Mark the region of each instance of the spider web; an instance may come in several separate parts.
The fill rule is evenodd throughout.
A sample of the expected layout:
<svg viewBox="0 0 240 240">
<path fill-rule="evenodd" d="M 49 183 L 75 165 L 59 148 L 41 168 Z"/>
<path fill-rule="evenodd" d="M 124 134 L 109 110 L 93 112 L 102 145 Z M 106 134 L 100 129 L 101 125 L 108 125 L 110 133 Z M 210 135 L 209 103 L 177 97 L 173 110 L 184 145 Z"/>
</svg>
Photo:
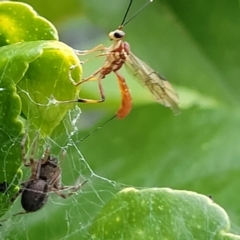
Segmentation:
<svg viewBox="0 0 240 240">
<path fill-rule="evenodd" d="M 11 216 L 23 210 L 20 203 L 21 195 L 18 198 L 10 210 L 5 217 L 8 220 L 3 223 L 1 235 L 4 239 L 37 239 L 41 233 L 41 239 L 58 239 L 63 240 L 68 239 L 72 240 L 82 238 L 88 229 L 96 215 L 107 202 L 111 198 L 126 185 L 104 176 L 107 172 L 106 167 L 110 171 L 121 167 L 121 163 L 122 159 L 115 158 L 109 163 L 105 165 L 103 159 L 93 158 L 100 162 L 93 162 L 90 157 L 84 156 L 84 149 L 89 148 L 97 156 L 102 147 L 107 154 L 115 154 L 108 149 L 109 141 L 114 141 L 111 138 L 112 134 L 104 134 L 105 138 L 100 139 L 104 144 L 96 142 L 94 146 L 90 140 L 94 139 L 98 133 L 106 133 L 108 125 L 122 125 L 120 121 L 113 120 L 95 132 L 96 127 L 92 127 L 86 131 L 87 126 L 85 126 L 84 113 L 81 109 L 79 104 L 76 104 L 74 108 L 68 111 L 65 117 L 60 124 L 62 131 L 57 131 L 45 139 L 39 139 L 35 155 L 35 159 L 39 159 L 43 154 L 45 149 L 49 146 L 53 155 L 57 156 L 62 170 L 62 183 L 67 186 L 73 186 L 87 180 L 87 183 L 73 195 L 67 199 L 63 199 L 55 194 L 51 192 L 50 197 L 44 207 L 37 212 L 15 216 Z M 115 132 L 116 136 L 114 140 L 120 149 L 122 143 L 123 137 L 120 141 L 118 135 L 122 135 L 123 131 L 119 131 L 116 126 Z M 192 233 L 186 229 L 183 237 L 181 230 L 177 239 L 193 239 Z M 24 173 L 22 180 L 23 182 L 28 179 L 31 174 L 30 169 L 22 167 Z M 90 113 L 90 118 L 97 126 L 101 125 L 98 118 Z M 206 229 L 211 222 L 208 216 L 207 209 L 204 209 L 206 217 L 205 221 Z M 26 129 L 31 137 L 36 135 L 36 134 L 26 124 Z M 51 98 L 46 106 L 46 110 L 55 102 Z M 160 168 L 155 171 L 153 167 L 152 174 L 153 179 L 155 174 L 159 174 Z M 179 220 L 183 229 L 185 226 L 184 217 Z M 128 173 L 134 175 L 134 168 L 125 170 Z M 28 152 L 30 155 L 32 147 L 32 137 Z M 29 113 L 27 121 L 31 122 L 31 118 Z M 149 216 L 150 220 L 154 220 L 150 212 Z M 39 105 L 30 98 L 28 99 L 37 105 Z M 140 136 L 138 131 L 135 136 Z M 217 224 L 221 226 L 221 221 Z M 132 131 L 128 137 L 131 137 Z M 133 153 L 133 159 L 135 154 Z"/>
<path fill-rule="evenodd" d="M 61 123 L 63 127 L 61 134 L 38 140 L 34 159 L 38 159 L 43 155 L 45 148 L 50 147 L 51 154 L 57 157 L 62 170 L 62 184 L 68 186 L 73 186 L 87 180 L 87 183 L 73 195 L 66 199 L 60 197 L 52 192 L 47 202 L 43 208 L 36 212 L 15 216 L 12 215 L 22 211 L 21 202 L 20 204 L 21 194 L 16 200 L 13 206 L 5 216 L 7 221 L 3 222 L 3 230 L 1 233 L 5 238 L 10 235 L 17 239 L 32 239 L 39 224 L 44 228 L 43 239 L 57 237 L 52 228 L 58 228 L 57 239 L 73 239 L 82 235 L 89 225 L 94 216 L 109 199 L 124 186 L 112 180 L 106 178 L 94 172 L 90 164 L 86 160 L 81 151 L 81 146 L 88 138 L 82 140 L 85 136 L 94 137 L 94 133 L 91 133 L 92 129 L 88 131 L 78 130 L 83 128 L 81 120 L 82 113 L 80 108 L 77 104 L 73 109 L 68 112 Z M 28 179 L 31 173 L 30 169 L 22 166 L 23 176 L 21 183 Z M 28 158 L 31 153 L 33 147 L 31 143 L 28 152 Z M 31 135 L 30 129 L 26 127 L 26 131 Z M 67 192 L 67 190 L 62 192 Z"/>
<path fill-rule="evenodd" d="M 76 104 L 66 115 L 57 128 L 59 129 L 50 136 L 38 139 L 37 144 L 36 151 L 34 151 L 34 157 L 36 160 L 42 157 L 46 148 L 50 146 L 51 155 L 57 156 L 62 172 L 62 184 L 65 186 L 74 186 L 87 180 L 87 183 L 74 194 L 68 198 L 64 199 L 53 193 L 51 193 L 45 205 L 38 211 L 31 213 L 14 216 L 13 215 L 23 211 L 21 204 L 21 195 L 18 196 L 13 205 L 7 213 L 2 219 L 6 220 L 2 224 L 0 235 L 0 239 L 36 239 L 41 233 L 41 239 L 78 239 L 82 237 L 91 223 L 93 219 L 107 201 L 113 197 L 115 193 L 121 190 L 125 185 L 114 181 L 104 176 L 99 166 L 96 167 L 94 162 L 89 161 L 82 152 L 82 148 L 91 148 L 95 150 L 96 146 L 86 144 L 90 139 L 94 139 L 95 134 L 100 131 L 104 131 L 104 127 L 95 132 L 96 126 L 101 126 L 106 113 L 99 111 L 90 111 L 87 116 L 83 117 L 85 112 L 80 104 Z M 27 123 L 24 119 L 21 120 L 25 122 L 24 131 L 28 133 L 30 142 L 27 151 L 28 159 L 31 154 L 33 146 L 33 141 L 38 133 L 29 126 L 34 117 L 30 112 L 26 114 Z M 53 95 L 46 104 L 42 104 L 32 99 L 28 92 L 18 87 L 18 92 L 27 97 L 29 101 L 34 105 L 45 108 L 47 112 L 53 105 L 57 105 L 57 102 Z M 31 169 L 22 166 L 23 176 L 19 184 L 28 180 L 31 174 Z M 38 232 L 40 224 L 42 231 Z M 97 84 L 93 83 L 95 90 Z M 104 162 L 100 158 L 99 163 Z M 96 169 L 100 169 L 99 174 Z M 61 193 L 67 193 L 67 190 Z M 110 116 L 114 115 L 113 111 Z"/>
<path fill-rule="evenodd" d="M 121 121 L 112 120 L 107 126 L 91 134 L 91 130 L 101 125 L 95 111 L 86 116 L 84 108 L 80 104 L 71 109 L 61 123 L 62 131 L 43 140 L 39 140 L 35 158 L 40 158 L 47 146 L 51 146 L 51 153 L 58 157 L 62 172 L 62 184 L 71 186 L 84 180 L 88 181 L 78 192 L 67 199 L 63 199 L 52 192 L 45 206 L 37 212 L 12 217 L 12 215 L 21 211 L 20 196 L 16 200 L 13 206 L 3 218 L 7 220 L 0 229 L 0 238 L 5 239 L 68 239 L 72 240 L 81 239 L 95 216 L 107 202 L 120 190 L 127 186 L 120 181 L 128 183 L 132 186 L 166 186 L 175 188 L 200 189 L 199 191 L 207 195 L 212 194 L 215 201 L 214 191 L 217 187 L 222 190 L 222 183 L 216 178 L 220 183 L 216 183 L 210 176 L 215 176 L 214 168 L 209 167 L 209 161 L 213 165 L 218 167 L 218 172 L 224 171 L 224 166 L 218 163 L 218 158 L 210 154 L 208 150 L 214 147 L 214 142 L 205 137 L 210 117 L 205 122 L 203 117 L 197 110 L 189 113 L 197 118 L 195 126 L 186 116 L 182 116 L 183 120 L 174 120 L 171 114 L 164 110 L 158 106 L 154 107 L 148 106 L 139 110 L 130 121 L 131 125 L 126 124 Z M 30 169 L 22 167 L 23 173 L 22 182 L 30 177 Z M 192 239 L 192 233 L 187 230 L 183 223 L 182 228 L 186 235 L 180 239 Z M 206 217 L 203 228 L 207 233 L 210 222 L 207 210 L 205 210 Z M 114 2 L 111 7 L 115 19 L 117 9 Z M 203 149 L 202 156 L 197 155 L 199 145 Z M 172 216 L 178 216 L 180 223 L 185 222 L 175 211 Z M 98 12 L 102 13 L 100 9 L 109 4 L 109 0 L 106 5 L 102 4 L 98 6 Z M 81 34 L 72 39 L 83 39 L 86 34 Z M 228 193 L 232 194 L 232 189 L 237 189 L 238 185 L 232 188 L 230 184 Z M 95 38 L 96 30 L 90 33 L 90 39 Z M 202 139 L 200 140 L 196 137 L 198 128 Z M 202 189 L 198 187 L 200 180 L 204 182 Z M 149 220 L 155 220 L 150 210 Z M 86 49 L 95 45 L 88 42 Z M 111 84 L 111 76 L 107 77 L 107 82 Z M 81 140 L 90 133 L 90 137 L 83 141 Z M 120 17 L 124 11 L 123 7 L 119 11 Z M 192 159 L 201 159 L 198 164 Z M 111 92 L 106 94 L 111 100 Z M 186 147 L 187 145 L 192 146 L 191 151 Z M 102 64 L 97 63 L 94 70 Z M 143 45 L 139 40 L 135 43 Z M 118 147 L 111 149 L 114 144 Z M 234 199 L 230 194 L 229 200 Z M 185 156 L 187 151 L 190 156 Z M 118 6 L 122 6 L 121 0 Z M 101 41 L 96 40 L 97 45 Z M 187 129 L 185 123 L 189 123 Z M 199 169 L 205 170 L 199 173 Z M 219 142 L 220 138 L 214 141 Z M 192 145 L 197 146 L 196 150 Z M 240 232 L 237 226 L 236 231 Z M 85 49 L 81 45 L 80 49 Z M 34 132 L 29 133 L 34 136 Z M 209 181 L 213 185 L 212 189 Z M 205 156 L 206 152 L 210 155 Z M 131 162 L 132 164 L 125 164 Z"/>
</svg>

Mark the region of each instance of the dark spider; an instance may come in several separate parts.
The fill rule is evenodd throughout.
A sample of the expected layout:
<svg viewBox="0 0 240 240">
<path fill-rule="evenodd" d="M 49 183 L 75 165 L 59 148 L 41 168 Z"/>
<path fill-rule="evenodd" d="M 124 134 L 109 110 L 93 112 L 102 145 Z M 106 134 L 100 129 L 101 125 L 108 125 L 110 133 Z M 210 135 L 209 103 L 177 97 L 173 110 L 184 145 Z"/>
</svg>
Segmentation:
<svg viewBox="0 0 240 240">
<path fill-rule="evenodd" d="M 35 155 L 37 136 L 35 139 L 32 146 L 32 150 L 29 161 L 28 163 L 27 159 L 25 146 L 27 138 L 27 134 L 25 134 L 23 138 L 21 143 L 22 155 L 22 160 L 25 167 L 31 167 L 31 175 L 29 179 L 21 184 L 21 188 L 17 194 L 11 199 L 12 203 L 21 193 L 21 202 L 24 212 L 20 212 L 13 215 L 23 214 L 36 211 L 42 208 L 46 202 L 50 193 L 53 192 L 65 199 L 69 197 L 76 192 L 88 181 L 84 181 L 83 183 L 77 183 L 73 186 L 66 186 L 62 185 L 61 180 L 61 169 L 58 164 L 58 158 L 51 156 L 49 147 L 46 149 L 42 158 L 38 159 L 34 159 L 34 153 Z M 62 190 L 67 190 L 71 192 L 65 194 L 61 193 Z"/>
</svg>

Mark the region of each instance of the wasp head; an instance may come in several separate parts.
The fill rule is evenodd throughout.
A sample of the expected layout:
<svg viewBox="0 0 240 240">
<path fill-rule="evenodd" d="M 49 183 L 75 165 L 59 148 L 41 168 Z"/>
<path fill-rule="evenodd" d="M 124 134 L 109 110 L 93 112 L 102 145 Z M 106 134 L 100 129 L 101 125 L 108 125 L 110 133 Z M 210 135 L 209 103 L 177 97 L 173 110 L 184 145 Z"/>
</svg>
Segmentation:
<svg viewBox="0 0 240 240">
<path fill-rule="evenodd" d="M 109 35 L 110 40 L 117 41 L 122 40 L 124 38 L 125 34 L 125 32 L 120 29 L 117 29 L 117 30 L 110 32 Z"/>
</svg>

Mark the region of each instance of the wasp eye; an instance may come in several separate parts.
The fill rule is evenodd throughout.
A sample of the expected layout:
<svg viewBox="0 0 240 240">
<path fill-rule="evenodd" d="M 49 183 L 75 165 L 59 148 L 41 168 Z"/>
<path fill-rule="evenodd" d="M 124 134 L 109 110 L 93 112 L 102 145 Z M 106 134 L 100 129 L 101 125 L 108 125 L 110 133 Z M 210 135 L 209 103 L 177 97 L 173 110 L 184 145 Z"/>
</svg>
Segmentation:
<svg viewBox="0 0 240 240">
<path fill-rule="evenodd" d="M 122 31 L 117 31 L 114 33 L 114 37 L 118 39 L 120 39 L 126 34 Z"/>
<path fill-rule="evenodd" d="M 109 36 L 110 40 L 114 40 L 117 41 L 122 39 L 125 35 L 126 34 L 122 31 L 118 29 L 118 30 L 113 31 L 109 33 Z"/>
</svg>

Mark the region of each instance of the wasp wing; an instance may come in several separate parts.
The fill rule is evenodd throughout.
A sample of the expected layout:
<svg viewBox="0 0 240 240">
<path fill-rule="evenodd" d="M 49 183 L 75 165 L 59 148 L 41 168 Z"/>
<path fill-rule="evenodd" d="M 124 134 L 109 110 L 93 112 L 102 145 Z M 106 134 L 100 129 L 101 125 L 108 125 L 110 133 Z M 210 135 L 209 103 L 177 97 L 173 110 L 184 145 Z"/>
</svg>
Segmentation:
<svg viewBox="0 0 240 240">
<path fill-rule="evenodd" d="M 128 56 L 128 60 L 125 63 L 126 68 L 137 78 L 140 83 L 148 88 L 156 100 L 156 101 L 165 106 L 171 108 L 174 113 L 175 114 L 179 114 L 180 110 L 178 106 L 179 100 L 178 94 L 176 92 L 170 83 L 159 74 L 150 67 L 144 62 L 136 56 L 131 52 L 130 52 Z"/>
</svg>

